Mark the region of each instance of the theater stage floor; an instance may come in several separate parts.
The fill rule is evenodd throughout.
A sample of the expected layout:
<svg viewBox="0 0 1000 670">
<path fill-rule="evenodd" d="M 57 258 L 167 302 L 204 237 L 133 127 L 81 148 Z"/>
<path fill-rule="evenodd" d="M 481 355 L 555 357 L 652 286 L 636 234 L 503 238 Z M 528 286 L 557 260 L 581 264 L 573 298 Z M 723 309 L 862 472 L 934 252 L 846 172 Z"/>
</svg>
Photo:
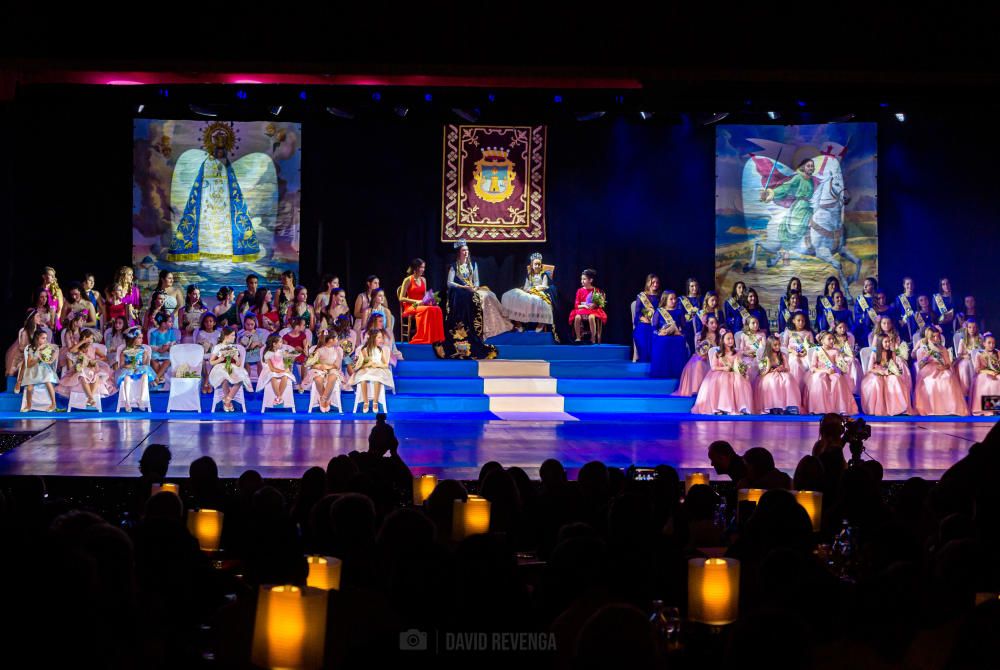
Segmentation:
<svg viewBox="0 0 1000 670">
<path fill-rule="evenodd" d="M 798 460 L 810 450 L 817 433 L 817 417 L 794 420 L 693 420 L 687 416 L 600 416 L 570 421 L 553 420 L 513 421 L 453 416 L 440 420 L 391 420 L 401 444 L 399 452 L 415 472 L 462 479 L 475 479 L 482 464 L 490 460 L 524 468 L 534 479 L 543 460 L 556 457 L 572 472 L 590 460 L 600 460 L 611 466 L 670 464 L 683 472 L 707 468 L 706 446 L 713 440 L 726 439 L 740 451 L 759 445 L 772 451 L 778 468 L 792 473 Z M 170 446 L 173 456 L 169 476 L 186 478 L 190 462 L 206 454 L 217 460 L 222 477 L 235 477 L 247 469 L 255 469 L 268 478 L 298 478 L 309 466 L 325 466 L 330 457 L 367 448 L 367 436 L 374 422 L 361 420 L 287 421 L 222 421 L 108 418 L 101 420 L 17 420 L 0 422 L 0 433 L 29 432 L 38 434 L 0 457 L 0 475 L 99 476 L 136 476 L 140 454 L 146 446 L 159 442 Z M 901 480 L 914 476 L 935 479 L 987 433 L 994 421 L 909 420 L 872 422 L 872 436 L 867 445 L 868 455 L 884 464 L 886 479 Z"/>
</svg>

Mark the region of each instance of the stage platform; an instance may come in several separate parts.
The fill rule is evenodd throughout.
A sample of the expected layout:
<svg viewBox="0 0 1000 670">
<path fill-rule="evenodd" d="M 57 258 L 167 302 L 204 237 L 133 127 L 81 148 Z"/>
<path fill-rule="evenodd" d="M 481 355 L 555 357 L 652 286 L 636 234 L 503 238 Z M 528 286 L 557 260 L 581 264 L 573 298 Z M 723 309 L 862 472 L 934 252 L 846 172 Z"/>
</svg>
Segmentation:
<svg viewBox="0 0 1000 670">
<path fill-rule="evenodd" d="M 818 416 L 707 416 L 690 414 L 693 398 L 673 396 L 678 380 L 651 378 L 648 364 L 631 363 L 631 348 L 617 345 L 554 345 L 549 334 L 513 333 L 497 338 L 500 358 L 489 361 L 439 360 L 426 345 L 399 345 L 404 357 L 395 370 L 396 393 L 387 395 L 388 415 L 401 441 L 400 453 L 417 472 L 462 479 L 475 478 L 481 465 L 490 459 L 525 468 L 533 478 L 544 459 L 557 457 L 571 471 L 594 459 L 614 466 L 671 464 L 683 472 L 707 467 L 706 446 L 715 439 L 729 440 L 740 452 L 755 445 L 770 448 L 779 467 L 790 473 L 817 437 Z M 0 473 L 64 476 L 134 476 L 142 449 L 152 443 L 169 444 L 174 455 L 170 476 L 185 477 L 191 460 L 206 454 L 215 458 L 224 477 L 235 477 L 251 467 L 266 477 L 299 477 L 308 466 L 325 466 L 330 457 L 367 448 L 367 437 L 374 420 L 373 414 L 353 413 L 354 393 L 343 393 L 344 413 L 307 413 L 309 394 L 295 394 L 296 410 L 261 411 L 261 393 L 248 393 L 246 414 L 212 412 L 210 395 L 202 395 L 202 412 L 166 412 L 168 392 L 153 392 L 151 412 L 115 413 L 117 397 L 105 398 L 103 410 L 21 414 L 19 397 L 8 391 L 0 395 L 0 434 L 19 444 L 0 457 Z M 938 476 L 994 425 L 995 417 L 874 417 L 869 453 L 884 464 L 888 479 Z"/>
</svg>

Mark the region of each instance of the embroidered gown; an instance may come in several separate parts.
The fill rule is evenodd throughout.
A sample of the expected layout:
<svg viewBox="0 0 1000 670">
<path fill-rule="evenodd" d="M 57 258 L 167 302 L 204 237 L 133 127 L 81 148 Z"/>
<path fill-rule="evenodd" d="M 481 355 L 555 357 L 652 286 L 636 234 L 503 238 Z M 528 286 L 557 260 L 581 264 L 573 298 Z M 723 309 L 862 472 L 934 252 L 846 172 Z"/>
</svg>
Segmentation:
<svg viewBox="0 0 1000 670">
<path fill-rule="evenodd" d="M 449 267 L 447 312 L 445 318 L 445 337 L 443 343 L 435 347 L 436 355 L 441 358 L 472 359 L 491 359 L 496 357 L 497 351 L 494 346 L 485 343 L 486 339 L 511 329 L 512 325 L 503 315 L 501 306 L 496 297 L 488 288 L 479 285 L 478 266 L 473 262 L 462 264 L 454 263 Z M 477 286 L 481 286 L 477 291 L 468 289 Z"/>
<path fill-rule="evenodd" d="M 404 308 L 402 314 L 403 318 L 413 317 L 415 321 L 415 332 L 411 332 L 410 344 L 431 344 L 440 342 L 445 339 L 444 330 L 443 313 L 440 307 L 435 304 L 423 304 L 428 291 L 425 277 L 415 278 L 410 275 L 405 298 L 420 301 L 416 303 L 404 303 Z"/>
<path fill-rule="evenodd" d="M 553 325 L 552 303 L 548 293 L 549 281 L 549 275 L 545 271 L 537 274 L 529 273 L 522 288 L 511 289 L 503 294 L 501 302 L 505 314 L 508 319 L 521 323 L 530 323 L 548 325 Z"/>
</svg>

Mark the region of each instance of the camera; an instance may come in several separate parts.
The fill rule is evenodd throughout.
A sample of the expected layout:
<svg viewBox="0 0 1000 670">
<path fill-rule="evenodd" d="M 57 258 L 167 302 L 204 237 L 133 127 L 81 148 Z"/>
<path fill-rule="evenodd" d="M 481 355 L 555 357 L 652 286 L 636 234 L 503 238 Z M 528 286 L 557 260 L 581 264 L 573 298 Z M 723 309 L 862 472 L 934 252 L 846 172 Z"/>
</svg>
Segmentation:
<svg viewBox="0 0 1000 670">
<path fill-rule="evenodd" d="M 399 646 L 400 650 L 417 651 L 426 651 L 428 647 L 427 640 L 427 633 L 416 629 L 410 629 L 399 634 Z"/>
<path fill-rule="evenodd" d="M 1000 396 L 994 395 L 983 395 L 981 401 L 981 411 L 986 412 L 991 412 L 1000 411 Z"/>
<path fill-rule="evenodd" d="M 850 468 L 861 463 L 861 456 L 864 451 L 864 441 L 871 437 L 871 428 L 863 418 L 854 419 L 848 417 L 844 419 L 844 439 L 848 446 L 851 454 L 848 464 Z"/>
</svg>

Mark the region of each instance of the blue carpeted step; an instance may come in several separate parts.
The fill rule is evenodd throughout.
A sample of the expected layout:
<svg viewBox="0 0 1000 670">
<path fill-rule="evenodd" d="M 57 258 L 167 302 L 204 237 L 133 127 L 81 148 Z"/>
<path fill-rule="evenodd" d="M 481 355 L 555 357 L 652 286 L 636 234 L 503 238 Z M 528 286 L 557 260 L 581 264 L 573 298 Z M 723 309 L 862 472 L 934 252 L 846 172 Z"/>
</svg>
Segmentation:
<svg viewBox="0 0 1000 670">
<path fill-rule="evenodd" d="M 395 378 L 410 377 L 471 378 L 478 378 L 478 361 L 459 360 L 451 361 L 434 359 L 426 361 L 422 360 L 405 360 L 398 363 L 393 373 Z"/>
<path fill-rule="evenodd" d="M 484 384 L 482 379 L 478 377 L 465 378 L 461 377 L 450 377 L 410 376 L 396 375 L 395 379 L 398 393 L 403 394 L 410 393 L 452 395 L 480 395 L 484 393 Z"/>
<path fill-rule="evenodd" d="M 615 414 L 620 413 L 661 413 L 668 414 L 689 412 L 694 403 L 694 398 L 689 398 L 653 395 L 634 395 L 630 396 L 616 395 L 571 395 L 565 397 L 565 411 L 570 414 L 587 413 Z"/>
<path fill-rule="evenodd" d="M 577 360 L 567 361 L 557 361 L 550 363 L 549 374 L 557 378 L 591 378 L 609 379 L 622 378 L 649 378 L 649 371 L 650 367 L 648 363 L 634 363 L 626 361 L 581 361 Z"/>
<path fill-rule="evenodd" d="M 511 331 L 486 339 L 486 343 L 496 345 L 542 346 L 557 344 L 551 332 L 536 332 L 531 330 L 523 332 Z"/>
<path fill-rule="evenodd" d="M 678 387 L 678 380 L 658 379 L 619 378 L 558 378 L 557 393 L 564 395 L 592 395 L 596 393 L 604 395 L 659 395 L 668 396 Z"/>
<path fill-rule="evenodd" d="M 499 345 L 498 350 L 498 358 L 512 360 L 582 361 L 589 362 L 607 361 L 626 362 L 631 362 L 632 351 L 630 347 L 615 345 L 576 346 L 568 345 L 542 345 L 538 346 L 518 345 Z"/>
<path fill-rule="evenodd" d="M 437 361 L 442 360 L 437 357 L 432 346 L 427 344 L 412 344 L 400 343 L 396 345 L 404 358 L 403 362 L 416 361 Z"/>
</svg>

